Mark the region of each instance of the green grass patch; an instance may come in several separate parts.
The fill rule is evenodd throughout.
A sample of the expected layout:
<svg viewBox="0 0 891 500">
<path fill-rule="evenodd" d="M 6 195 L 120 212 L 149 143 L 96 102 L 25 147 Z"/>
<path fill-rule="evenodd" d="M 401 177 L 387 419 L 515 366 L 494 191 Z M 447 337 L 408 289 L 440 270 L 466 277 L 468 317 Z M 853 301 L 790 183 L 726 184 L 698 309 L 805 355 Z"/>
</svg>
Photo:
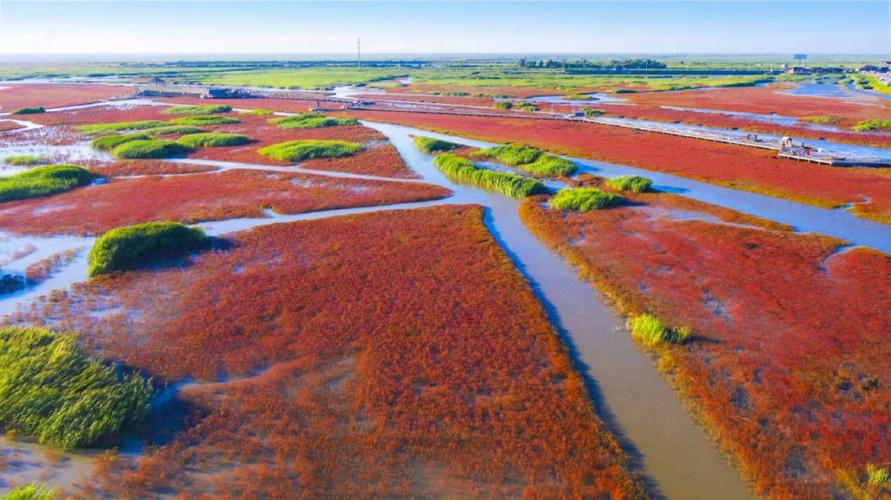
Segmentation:
<svg viewBox="0 0 891 500">
<path fill-rule="evenodd" d="M 438 155 L 434 159 L 434 163 L 437 168 L 450 178 L 457 181 L 475 185 L 485 189 L 497 191 L 514 198 L 521 198 L 536 194 L 547 193 L 547 188 L 538 181 L 511 173 L 485 169 L 477 166 L 463 157 L 448 153 Z"/>
<path fill-rule="evenodd" d="M 230 117 L 215 115 L 196 115 L 192 116 L 184 116 L 170 120 L 170 124 L 203 126 L 206 125 L 215 125 L 236 124 L 241 122 L 238 119 Z"/>
<path fill-rule="evenodd" d="M 534 175 L 539 176 L 570 175 L 575 172 L 576 166 L 571 162 L 553 155 L 547 154 L 536 148 L 516 143 L 508 143 L 508 144 L 482 149 L 472 154 L 476 158 L 491 159 L 509 166 L 514 166 Z"/>
<path fill-rule="evenodd" d="M 493 104 L 493 108 L 497 110 L 509 110 L 513 108 L 513 103 L 509 101 L 498 101 Z"/>
<path fill-rule="evenodd" d="M 629 318 L 626 325 L 632 336 L 647 345 L 658 345 L 666 342 L 678 344 L 684 343 L 691 337 L 692 333 L 690 329 L 686 327 L 673 328 L 665 325 L 657 318 L 649 314 L 645 314 Z"/>
<path fill-rule="evenodd" d="M 92 179 L 92 175 L 84 168 L 72 165 L 50 165 L 37 167 L 22 173 L 7 177 L 0 177 L 0 202 L 24 199 L 54 194 L 66 191 L 88 184 Z"/>
<path fill-rule="evenodd" d="M 603 110 L 587 108 L 583 110 L 584 116 L 591 118 L 596 117 L 603 116 L 606 112 Z"/>
<path fill-rule="evenodd" d="M 249 110 L 245 111 L 242 111 L 243 114 L 252 115 L 271 115 L 275 112 L 273 110 L 264 108 L 258 108 Z"/>
<path fill-rule="evenodd" d="M 182 136 L 178 142 L 191 148 L 204 147 L 220 147 L 235 146 L 245 144 L 251 142 L 251 138 L 245 135 L 240 134 L 222 133 L 196 133 Z"/>
<path fill-rule="evenodd" d="M 191 125 L 168 125 L 160 127 L 146 129 L 141 132 L 154 136 L 177 135 L 193 134 L 206 132 L 206 129 Z"/>
<path fill-rule="evenodd" d="M 182 156 L 192 149 L 185 145 L 175 141 L 161 140 L 153 140 L 136 140 L 123 143 L 114 148 L 111 152 L 114 157 L 120 159 L 161 159 Z"/>
<path fill-rule="evenodd" d="M 647 192 L 652 190 L 652 181 L 648 178 L 640 176 L 620 176 L 606 180 L 606 185 L 612 189 L 621 191 L 642 192 Z"/>
<path fill-rule="evenodd" d="M 56 490 L 48 488 L 38 484 L 29 484 L 27 485 L 19 486 L 12 489 L 6 493 L 0 496 L 0 500 L 53 500 L 56 496 Z"/>
<path fill-rule="evenodd" d="M 46 112 L 45 107 L 23 107 L 14 110 L 10 113 L 13 115 L 24 115 L 41 114 Z"/>
<path fill-rule="evenodd" d="M 87 125 L 83 125 L 76 127 L 79 132 L 90 135 L 109 134 L 124 131 L 130 131 L 143 130 L 167 126 L 167 122 L 156 120 L 142 120 L 140 121 L 133 121 L 95 124 Z"/>
<path fill-rule="evenodd" d="M 328 158 L 334 158 L 350 156 L 362 150 L 362 145 L 353 142 L 333 140 L 296 140 L 275 144 L 259 149 L 259 153 L 274 159 L 283 161 L 296 162 L 313 159 Z"/>
<path fill-rule="evenodd" d="M 565 95 L 560 98 L 564 100 L 577 101 L 586 101 L 593 100 L 592 96 L 584 94 L 572 94 L 570 95 Z"/>
<path fill-rule="evenodd" d="M 0 329 L 0 426 L 21 435 L 35 438 L 41 443 L 67 449 L 107 443 L 126 426 L 141 421 L 149 409 L 152 392 L 150 384 L 137 374 L 123 375 L 115 368 L 83 353 L 78 349 L 75 337 L 70 334 L 56 334 L 47 329 L 9 327 Z"/>
<path fill-rule="evenodd" d="M 562 189 L 549 200 L 549 206 L 553 209 L 578 211 L 581 212 L 611 207 L 620 204 L 624 199 L 622 196 L 611 193 L 607 193 L 595 188 L 574 188 L 570 189 Z"/>
<path fill-rule="evenodd" d="M 187 106 L 175 106 L 167 108 L 163 111 L 164 114 L 187 115 L 207 115 L 225 113 L 232 111 L 232 107 L 225 105 L 189 105 Z"/>
<path fill-rule="evenodd" d="M 31 155 L 13 155 L 4 158 L 3 162 L 9 165 L 18 166 L 34 166 L 48 163 L 50 160 L 46 157 Z"/>
<path fill-rule="evenodd" d="M 92 141 L 92 147 L 99 150 L 108 151 L 113 149 L 122 144 L 127 142 L 141 140 L 143 141 L 152 139 L 152 137 L 144 133 L 129 133 L 131 134 L 114 135 L 98 137 Z"/>
<path fill-rule="evenodd" d="M 818 124 L 834 124 L 839 122 L 838 118 L 833 117 L 829 116 L 819 115 L 812 116 L 806 116 L 799 119 L 803 122 Z"/>
<path fill-rule="evenodd" d="M 891 130 L 891 120 L 867 120 L 857 123 L 852 129 L 859 132 L 870 131 L 880 131 Z"/>
<path fill-rule="evenodd" d="M 273 118 L 267 121 L 281 129 L 303 129 L 358 125 L 358 121 L 354 119 L 329 117 L 323 115 L 311 113 L 305 113 L 298 115 Z"/>
<path fill-rule="evenodd" d="M 176 222 L 152 222 L 137 225 L 115 228 L 105 233 L 96 240 L 88 256 L 88 276 L 95 276 L 108 273 L 139 268 L 155 260 L 176 257 L 186 253 L 198 250 L 206 245 L 207 238 L 202 229 L 189 227 Z"/>
<path fill-rule="evenodd" d="M 422 152 L 430 154 L 451 151 L 461 147 L 460 145 L 443 140 L 424 136 L 413 136 L 412 140 L 416 148 Z"/>
</svg>

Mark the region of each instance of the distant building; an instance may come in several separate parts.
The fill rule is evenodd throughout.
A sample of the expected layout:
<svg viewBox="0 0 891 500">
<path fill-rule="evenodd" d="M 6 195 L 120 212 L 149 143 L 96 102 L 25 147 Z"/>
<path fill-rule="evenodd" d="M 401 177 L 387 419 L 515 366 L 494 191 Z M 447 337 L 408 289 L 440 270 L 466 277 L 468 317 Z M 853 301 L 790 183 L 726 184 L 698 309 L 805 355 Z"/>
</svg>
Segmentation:
<svg viewBox="0 0 891 500">
<path fill-rule="evenodd" d="M 202 95 L 202 98 L 209 99 L 225 99 L 248 98 L 252 97 L 251 93 L 242 89 L 218 88 L 208 88 L 205 94 Z"/>
<path fill-rule="evenodd" d="M 786 74 L 797 75 L 810 75 L 815 73 L 815 69 L 800 66 L 797 66 L 786 69 Z"/>
</svg>

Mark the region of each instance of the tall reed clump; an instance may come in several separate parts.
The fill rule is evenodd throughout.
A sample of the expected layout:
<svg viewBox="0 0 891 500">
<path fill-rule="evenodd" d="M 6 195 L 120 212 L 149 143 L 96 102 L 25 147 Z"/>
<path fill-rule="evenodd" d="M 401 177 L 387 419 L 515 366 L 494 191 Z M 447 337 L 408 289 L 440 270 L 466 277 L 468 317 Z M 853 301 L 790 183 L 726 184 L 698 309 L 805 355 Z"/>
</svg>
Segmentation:
<svg viewBox="0 0 891 500">
<path fill-rule="evenodd" d="M 79 351 L 75 337 L 70 334 L 56 334 L 47 329 L 8 327 L 0 329 L 0 426 L 24 436 L 35 438 L 41 443 L 67 449 L 106 444 L 127 426 L 141 421 L 149 409 L 152 393 L 151 384 L 137 374 L 123 375 L 117 369 Z"/>
<path fill-rule="evenodd" d="M 53 500 L 57 495 L 57 491 L 43 486 L 39 484 L 29 484 L 16 487 L 12 489 L 0 497 L 0 500 Z"/>
<path fill-rule="evenodd" d="M 251 138 L 245 135 L 228 133 L 196 133 L 182 136 L 178 142 L 191 148 L 204 147 L 222 147 L 242 145 L 251 142 Z"/>
<path fill-rule="evenodd" d="M 606 208 L 618 205 L 624 201 L 623 197 L 619 195 L 605 192 L 595 188 L 569 188 L 567 189 L 562 189 L 549 200 L 549 207 L 553 209 L 577 211 L 582 212 L 586 211 Z"/>
<path fill-rule="evenodd" d="M 461 147 L 461 145 L 439 139 L 423 136 L 413 136 L 412 141 L 417 149 L 425 153 L 431 154 L 451 151 Z"/>
<path fill-rule="evenodd" d="M 606 184 L 609 188 L 621 191 L 639 192 L 647 192 L 652 190 L 652 181 L 648 178 L 640 176 L 620 176 L 606 180 Z"/>
<path fill-rule="evenodd" d="M 189 105 L 187 106 L 174 106 L 167 108 L 163 111 L 164 114 L 187 115 L 206 115 L 227 113 L 233 110 L 229 105 Z"/>
<path fill-rule="evenodd" d="M 175 257 L 203 248 L 208 241 L 203 229 L 190 227 L 174 222 L 151 222 L 137 225 L 115 228 L 105 233 L 96 240 L 88 256 L 88 276 L 95 276 L 118 271 L 134 269 L 156 260 Z"/>
<path fill-rule="evenodd" d="M 91 183 L 92 175 L 84 168 L 72 165 L 49 165 L 34 168 L 18 174 L 7 177 L 0 177 L 0 202 L 24 199 L 54 194 L 70 190 Z"/>
<path fill-rule="evenodd" d="M 336 158 L 350 156 L 362 150 L 362 145 L 353 142 L 334 140 L 296 140 L 275 144 L 259 149 L 258 153 L 280 161 L 297 162 L 311 159 L 330 158 Z"/>
<path fill-rule="evenodd" d="M 536 180 L 520 176 L 512 173 L 495 171 L 478 167 L 466 159 L 449 153 L 437 155 L 434 159 L 434 163 L 437 168 L 449 177 L 457 181 L 473 184 L 485 189 L 494 190 L 514 198 L 521 198 L 532 195 L 546 193 L 548 188 Z"/>
<path fill-rule="evenodd" d="M 538 149 L 530 146 L 514 143 L 482 149 L 472 154 L 476 158 L 491 159 L 503 164 L 519 168 L 536 176 L 552 176 L 556 175 L 565 176 L 572 175 L 576 169 L 576 165 L 567 160 L 545 153 Z"/>
<path fill-rule="evenodd" d="M 312 113 L 305 113 L 297 115 L 272 118 L 267 122 L 283 129 L 302 129 L 319 128 L 339 126 L 351 126 L 360 124 L 357 120 L 348 118 L 329 117 L 324 115 Z"/>
<path fill-rule="evenodd" d="M 664 325 L 660 320 L 653 316 L 648 314 L 634 316 L 629 318 L 626 325 L 632 336 L 647 345 L 652 346 L 668 342 L 678 344 L 684 343 L 691 337 L 692 333 L 688 327 L 680 327 L 674 328 Z"/>
</svg>

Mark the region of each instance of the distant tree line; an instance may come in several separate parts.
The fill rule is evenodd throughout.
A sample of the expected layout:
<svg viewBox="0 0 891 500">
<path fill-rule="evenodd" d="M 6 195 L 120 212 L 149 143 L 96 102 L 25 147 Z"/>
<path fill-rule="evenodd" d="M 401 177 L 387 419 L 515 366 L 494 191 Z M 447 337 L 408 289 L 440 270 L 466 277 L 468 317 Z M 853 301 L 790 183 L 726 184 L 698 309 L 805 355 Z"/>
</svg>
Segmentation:
<svg viewBox="0 0 891 500">
<path fill-rule="evenodd" d="M 537 60 L 519 59 L 519 66 L 526 68 L 551 68 L 584 69 L 597 69 L 601 70 L 610 69 L 620 70 L 635 69 L 664 69 L 668 66 L 665 63 L 651 59 L 632 59 L 614 60 L 607 62 L 584 60 L 565 60 L 543 59 Z"/>
</svg>

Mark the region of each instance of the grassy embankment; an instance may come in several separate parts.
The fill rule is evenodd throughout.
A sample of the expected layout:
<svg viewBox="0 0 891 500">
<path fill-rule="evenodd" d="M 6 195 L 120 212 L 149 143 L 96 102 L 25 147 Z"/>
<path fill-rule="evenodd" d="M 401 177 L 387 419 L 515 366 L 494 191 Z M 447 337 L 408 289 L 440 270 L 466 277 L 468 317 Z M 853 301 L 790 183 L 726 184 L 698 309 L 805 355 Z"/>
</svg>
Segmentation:
<svg viewBox="0 0 891 500">
<path fill-rule="evenodd" d="M 425 153 L 430 154 L 452 151 L 461 147 L 459 144 L 424 136 L 413 136 L 412 139 L 413 143 L 417 149 Z"/>
<path fill-rule="evenodd" d="M 184 155 L 193 149 L 177 141 L 148 139 L 150 140 L 131 140 L 120 144 L 112 149 L 112 154 L 115 158 L 122 159 L 162 159 L 180 156 Z"/>
<path fill-rule="evenodd" d="M 71 165 L 48 165 L 34 168 L 25 172 L 7 177 L 0 177 L 0 203 L 14 200 L 18 200 L 43 196 L 64 192 L 89 183 L 93 176 L 86 169 Z"/>
<path fill-rule="evenodd" d="M 115 228 L 105 233 L 96 240 L 88 256 L 88 276 L 94 276 L 119 271 L 139 268 L 154 259 L 175 257 L 202 248 L 208 241 L 202 229 L 192 228 L 173 222 L 151 222 L 137 225 Z"/>
<path fill-rule="evenodd" d="M 164 114 L 185 115 L 206 115 L 226 113 L 231 112 L 232 108 L 226 105 L 209 105 L 195 105 L 175 106 L 167 108 L 163 111 Z"/>
<path fill-rule="evenodd" d="M 464 158 L 450 153 L 439 154 L 434 159 L 434 163 L 437 168 L 449 177 L 457 181 L 476 185 L 485 189 L 497 191 L 514 198 L 523 198 L 528 196 L 547 192 L 547 188 L 538 181 L 511 173 L 492 170 L 481 168 Z"/>
<path fill-rule="evenodd" d="M 36 439 L 42 443 L 64 448 L 84 447 L 108 443 L 126 426 L 140 421 L 149 409 L 152 390 L 149 383 L 136 374 L 122 375 L 117 369 L 79 351 L 75 337 L 69 334 L 57 334 L 43 328 L 2 328 L 0 332 L 0 425 L 9 432 Z"/>
<path fill-rule="evenodd" d="M 10 114 L 15 115 L 22 115 L 41 114 L 46 112 L 45 108 L 41 107 L 24 107 L 13 110 Z"/>
<path fill-rule="evenodd" d="M 353 142 L 334 140 L 296 140 L 275 144 L 259 149 L 258 153 L 280 161 L 297 162 L 313 159 L 346 157 L 357 153 L 362 150 L 362 145 Z"/>
<path fill-rule="evenodd" d="M 345 118 L 329 117 L 324 115 L 313 113 L 304 113 L 298 115 L 273 118 L 269 119 L 268 123 L 272 124 L 282 129 L 303 129 L 320 128 L 338 126 L 347 126 L 360 125 L 356 119 Z"/>
<path fill-rule="evenodd" d="M 188 116 L 184 116 L 170 120 L 170 124 L 181 125 L 206 126 L 207 125 L 217 125 L 236 124 L 241 122 L 238 119 L 230 117 L 215 115 L 190 115 Z"/>
<path fill-rule="evenodd" d="M 222 147 L 242 145 L 251 142 L 251 138 L 247 135 L 228 133 L 198 133 L 181 136 L 178 142 L 191 148 L 204 147 Z"/>
<path fill-rule="evenodd" d="M 473 158 L 490 159 L 509 166 L 516 167 L 535 176 L 570 176 L 576 171 L 575 165 L 569 161 L 543 152 L 537 148 L 515 143 L 508 144 L 480 150 L 472 154 Z"/>
<path fill-rule="evenodd" d="M 891 130 L 891 120 L 867 120 L 857 123 L 852 129 L 859 132 L 872 131 L 882 131 Z"/>
<path fill-rule="evenodd" d="M 3 158 L 2 162 L 14 166 L 32 166 L 49 163 L 50 159 L 46 157 L 31 155 L 14 155 Z"/>
</svg>

